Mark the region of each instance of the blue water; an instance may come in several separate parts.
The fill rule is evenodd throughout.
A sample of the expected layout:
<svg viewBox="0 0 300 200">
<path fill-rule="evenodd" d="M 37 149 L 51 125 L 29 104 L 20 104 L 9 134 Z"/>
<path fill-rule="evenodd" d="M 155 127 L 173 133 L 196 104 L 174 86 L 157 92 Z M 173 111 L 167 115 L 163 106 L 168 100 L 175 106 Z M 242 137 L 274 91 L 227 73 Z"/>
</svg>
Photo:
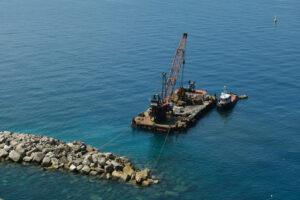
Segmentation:
<svg viewBox="0 0 300 200">
<path fill-rule="evenodd" d="M 114 181 L 109 181 L 55 171 L 44 171 L 37 167 L 25 166 L 9 163 L 0 163 L 0 199 L 92 199 L 199 199 L 218 200 L 223 199 L 264 200 L 275 199 L 300 200 L 300 100 L 300 0 L 251 0 L 246 1 L 230 0 L 185 0 L 150 0 L 48 0 L 0 0 L 0 130 L 7 130 L 45 135 L 68 141 L 81 140 L 94 146 L 99 147 L 123 131 L 122 136 L 102 150 L 130 157 L 137 166 L 143 168 L 153 166 L 165 136 L 130 129 L 129 125 L 133 117 L 147 108 L 150 98 L 160 83 L 161 72 L 169 72 L 175 50 L 183 32 L 188 32 L 185 72 L 185 81 L 195 80 L 198 88 L 219 94 L 224 85 L 239 94 L 248 94 L 250 99 L 240 101 L 230 113 L 219 113 L 214 109 L 185 134 L 173 135 L 168 139 L 155 174 L 161 182 L 148 188 L 141 188 Z M 277 26 L 272 22 L 276 14 L 278 21 Z"/>
</svg>

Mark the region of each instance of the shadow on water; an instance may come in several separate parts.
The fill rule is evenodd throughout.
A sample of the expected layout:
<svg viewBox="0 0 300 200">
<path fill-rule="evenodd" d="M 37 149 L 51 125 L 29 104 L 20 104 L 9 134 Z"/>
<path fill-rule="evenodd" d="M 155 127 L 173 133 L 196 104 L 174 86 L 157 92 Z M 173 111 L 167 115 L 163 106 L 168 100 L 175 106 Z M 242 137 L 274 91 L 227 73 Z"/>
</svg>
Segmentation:
<svg viewBox="0 0 300 200">
<path fill-rule="evenodd" d="M 235 106 L 233 106 L 233 107 L 225 109 L 223 109 L 217 108 L 217 111 L 224 121 L 225 120 L 229 118 L 227 117 L 230 117 L 233 112 L 235 108 Z"/>
</svg>

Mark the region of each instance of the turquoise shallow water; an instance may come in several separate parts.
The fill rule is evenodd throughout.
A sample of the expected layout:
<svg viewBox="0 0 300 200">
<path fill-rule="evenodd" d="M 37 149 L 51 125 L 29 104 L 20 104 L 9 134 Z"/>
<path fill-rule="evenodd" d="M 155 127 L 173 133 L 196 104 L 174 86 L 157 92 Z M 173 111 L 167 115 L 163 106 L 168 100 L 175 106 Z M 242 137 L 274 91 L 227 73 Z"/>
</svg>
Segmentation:
<svg viewBox="0 0 300 200">
<path fill-rule="evenodd" d="M 239 102 L 231 112 L 220 114 L 214 109 L 185 134 L 171 136 L 168 140 L 155 174 L 161 178 L 161 184 L 142 189 L 117 182 L 97 179 L 54 171 L 43 171 L 36 167 L 18 165 L 10 163 L 0 163 L 0 197 L 7 199 L 206 199 L 280 199 L 297 200 L 300 196 L 300 138 L 299 134 L 300 98 L 300 2 L 296 0 L 252 1 L 223 0 L 217 1 L 139 0 L 85 0 L 52 0 L 48 1 L 34 0 L 0 0 L 0 129 L 45 135 L 68 141 L 81 140 L 94 146 L 99 147 L 124 130 L 124 135 L 103 150 L 129 156 L 138 167 L 152 167 L 165 137 L 129 128 L 132 117 L 145 110 L 160 81 L 161 72 L 168 72 L 179 40 L 183 32 L 188 32 L 185 74 L 186 80 L 196 80 L 197 87 L 218 94 L 225 84 L 236 93 L 249 95 L 249 99 Z M 273 19 L 277 14 L 278 24 L 274 26 Z"/>
</svg>

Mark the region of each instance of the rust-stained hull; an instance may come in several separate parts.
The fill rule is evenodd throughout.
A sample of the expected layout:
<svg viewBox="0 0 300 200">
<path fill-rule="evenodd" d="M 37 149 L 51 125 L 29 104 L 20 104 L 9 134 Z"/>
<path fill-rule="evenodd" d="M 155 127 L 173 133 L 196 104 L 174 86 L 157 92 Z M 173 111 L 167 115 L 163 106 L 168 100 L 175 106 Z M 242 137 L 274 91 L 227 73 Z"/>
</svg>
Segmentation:
<svg viewBox="0 0 300 200">
<path fill-rule="evenodd" d="M 186 130 L 195 125 L 196 121 L 200 118 L 212 108 L 216 105 L 216 101 L 214 100 L 206 100 L 208 101 L 204 101 L 202 105 L 196 105 L 186 106 L 183 108 L 183 114 L 174 112 L 174 115 L 172 116 L 173 120 L 167 122 L 156 123 L 152 121 L 151 122 L 151 117 L 149 115 L 149 110 L 146 111 L 142 113 L 138 116 L 132 119 L 131 127 L 137 128 L 141 129 L 158 133 L 178 133 L 186 131 Z"/>
</svg>

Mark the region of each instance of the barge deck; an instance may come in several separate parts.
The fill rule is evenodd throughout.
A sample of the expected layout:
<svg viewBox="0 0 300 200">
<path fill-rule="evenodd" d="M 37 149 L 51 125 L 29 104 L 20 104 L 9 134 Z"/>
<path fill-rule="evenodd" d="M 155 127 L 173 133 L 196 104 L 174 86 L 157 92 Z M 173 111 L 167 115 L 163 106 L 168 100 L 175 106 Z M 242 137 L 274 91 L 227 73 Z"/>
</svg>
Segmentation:
<svg viewBox="0 0 300 200">
<path fill-rule="evenodd" d="M 196 121 L 199 119 L 207 112 L 212 108 L 215 107 L 216 103 L 215 99 L 205 100 L 201 105 L 188 105 L 183 107 L 177 106 L 173 106 L 173 114 L 169 118 L 164 121 L 160 122 L 155 122 L 151 116 L 151 107 L 144 112 L 140 114 L 132 120 L 131 127 L 143 129 L 149 131 L 161 133 L 177 133 L 185 131 L 189 128 L 195 125 Z"/>
</svg>

